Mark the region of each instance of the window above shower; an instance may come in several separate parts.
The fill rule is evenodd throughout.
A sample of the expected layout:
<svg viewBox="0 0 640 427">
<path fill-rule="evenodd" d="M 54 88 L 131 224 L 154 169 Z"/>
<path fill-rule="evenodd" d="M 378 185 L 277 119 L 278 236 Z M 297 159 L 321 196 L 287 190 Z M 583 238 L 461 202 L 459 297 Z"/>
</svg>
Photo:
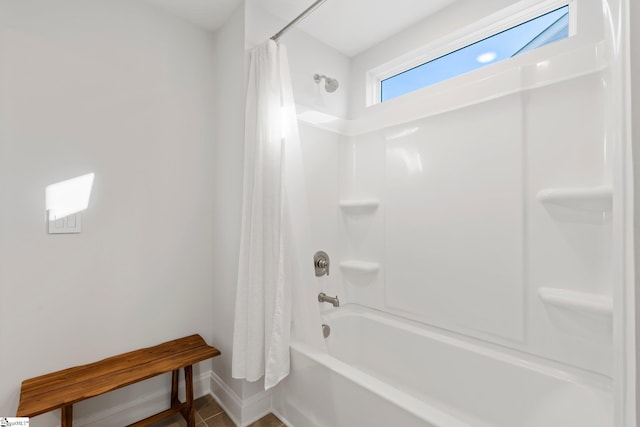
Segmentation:
<svg viewBox="0 0 640 427">
<path fill-rule="evenodd" d="M 574 0 L 568 2 L 548 1 L 539 3 L 535 7 L 508 15 L 493 23 L 479 23 L 475 28 L 468 28 L 460 32 L 417 51 L 401 57 L 369 73 L 370 92 L 368 105 L 372 105 L 383 102 L 453 78 L 478 69 L 531 51 L 569 37 L 575 33 L 574 16 Z"/>
</svg>

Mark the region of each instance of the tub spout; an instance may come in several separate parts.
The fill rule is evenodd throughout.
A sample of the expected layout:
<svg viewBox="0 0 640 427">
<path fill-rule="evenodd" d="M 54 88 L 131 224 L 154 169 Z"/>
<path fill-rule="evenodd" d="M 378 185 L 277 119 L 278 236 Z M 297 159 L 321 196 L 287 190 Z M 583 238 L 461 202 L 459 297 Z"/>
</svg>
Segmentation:
<svg viewBox="0 0 640 427">
<path fill-rule="evenodd" d="M 318 301 L 321 302 L 327 302 L 331 304 L 335 307 L 339 307 L 340 303 L 338 297 L 339 296 L 333 297 L 328 296 L 324 293 L 320 293 L 318 296 Z"/>
</svg>

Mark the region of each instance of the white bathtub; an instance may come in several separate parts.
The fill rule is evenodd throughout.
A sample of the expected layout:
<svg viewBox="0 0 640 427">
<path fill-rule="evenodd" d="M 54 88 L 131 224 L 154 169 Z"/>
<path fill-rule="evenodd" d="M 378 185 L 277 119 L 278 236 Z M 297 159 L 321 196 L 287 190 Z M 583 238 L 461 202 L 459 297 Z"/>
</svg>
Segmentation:
<svg viewBox="0 0 640 427">
<path fill-rule="evenodd" d="M 326 315 L 325 322 L 331 326 L 331 335 L 327 340 L 328 354 L 313 351 L 301 343 L 293 343 L 291 349 L 292 373 L 282 384 L 274 400 L 276 412 L 293 426 L 357 427 L 361 426 L 526 427 L 608 427 L 613 425 L 613 403 L 610 380 L 604 377 L 557 366 L 551 362 L 543 363 L 532 358 L 448 335 L 414 322 L 348 303 Z"/>
</svg>

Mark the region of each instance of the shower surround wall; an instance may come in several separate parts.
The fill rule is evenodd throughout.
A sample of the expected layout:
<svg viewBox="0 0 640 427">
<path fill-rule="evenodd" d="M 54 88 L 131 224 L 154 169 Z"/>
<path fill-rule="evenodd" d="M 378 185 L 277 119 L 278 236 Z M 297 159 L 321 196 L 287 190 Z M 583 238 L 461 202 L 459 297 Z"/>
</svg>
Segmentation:
<svg viewBox="0 0 640 427">
<path fill-rule="evenodd" d="M 611 172 L 611 142 L 607 143 L 606 120 L 605 68 L 612 59 L 603 57 L 604 31 L 601 7 L 595 2 L 579 1 L 576 8 L 578 19 L 576 36 L 513 59 L 376 106 L 359 116 L 343 149 L 341 200 L 380 199 L 380 207 L 368 212 L 351 213 L 343 209 L 341 259 L 360 260 L 381 264 L 379 273 L 365 277 L 356 271 L 344 279 L 346 300 L 404 316 L 452 331 L 481 339 L 610 377 L 612 373 Z M 363 55 L 365 62 L 374 56 L 375 48 Z M 416 120 L 403 121 L 403 112 Z"/>
<path fill-rule="evenodd" d="M 562 191 L 598 192 L 600 187 L 607 186 L 604 158 L 601 75 L 595 74 L 469 106 L 352 138 L 345 148 L 351 183 L 343 190 L 342 200 L 380 199 L 378 209 L 354 214 L 343 208 L 344 252 L 340 259 L 380 263 L 379 273 L 366 275 L 356 269 L 344 275 L 346 300 L 402 315 L 413 319 L 611 376 L 611 312 L 590 311 L 578 304 L 581 297 L 608 304 L 611 297 L 610 262 L 610 193 L 602 189 L 603 205 L 585 210 L 561 199 Z M 553 296 L 575 298 L 576 305 L 554 304 Z M 558 191 L 558 200 L 542 201 L 545 190 L 552 196 Z M 458 99 L 466 95 L 461 91 L 447 94 Z"/>
<path fill-rule="evenodd" d="M 600 79 L 597 74 L 486 102 L 353 138 L 346 148 L 347 164 L 355 166 L 342 199 L 381 199 L 381 207 L 369 213 L 344 214 L 344 259 L 378 262 L 384 267 L 379 274 L 364 279 L 354 271 L 354 280 L 345 279 L 347 300 L 401 314 L 433 325 L 529 351 L 611 376 L 611 313 L 576 312 L 569 307 L 545 306 L 539 288 L 573 291 L 604 298 L 611 295 L 609 274 L 610 200 L 592 211 L 539 200 L 539 192 L 576 187 L 588 192 L 607 185 L 603 159 L 602 100 Z"/>
</svg>

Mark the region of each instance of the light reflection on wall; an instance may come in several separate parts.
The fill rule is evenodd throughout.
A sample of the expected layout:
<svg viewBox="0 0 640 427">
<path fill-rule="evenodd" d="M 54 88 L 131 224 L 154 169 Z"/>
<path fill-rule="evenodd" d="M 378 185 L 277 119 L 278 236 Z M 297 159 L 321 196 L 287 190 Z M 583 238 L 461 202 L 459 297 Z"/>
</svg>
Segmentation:
<svg viewBox="0 0 640 427">
<path fill-rule="evenodd" d="M 90 173 L 78 177 L 52 184 L 46 187 L 46 208 L 50 222 L 51 221 L 62 218 L 86 210 L 89 204 L 95 173 Z"/>
<path fill-rule="evenodd" d="M 313 110 L 309 110 L 298 114 L 298 119 L 308 123 L 315 124 L 325 124 L 334 122 L 338 120 L 338 118 L 332 115 Z"/>
<path fill-rule="evenodd" d="M 388 155 L 399 159 L 404 163 L 408 173 L 413 174 L 418 174 L 423 172 L 423 164 L 421 155 L 418 151 L 413 152 L 403 147 L 390 147 L 388 150 Z"/>
<path fill-rule="evenodd" d="M 387 151 L 387 155 L 400 159 L 405 165 L 409 174 L 417 174 L 422 173 L 424 169 L 421 155 L 417 150 L 413 151 L 405 147 L 396 147 L 390 146 Z M 412 127 L 396 131 L 385 136 L 386 141 L 391 141 L 407 137 L 419 131 L 421 127 Z"/>
<path fill-rule="evenodd" d="M 385 137 L 386 140 L 389 141 L 405 137 L 413 134 L 419 131 L 421 127 L 413 127 L 405 129 L 390 134 Z"/>
</svg>

